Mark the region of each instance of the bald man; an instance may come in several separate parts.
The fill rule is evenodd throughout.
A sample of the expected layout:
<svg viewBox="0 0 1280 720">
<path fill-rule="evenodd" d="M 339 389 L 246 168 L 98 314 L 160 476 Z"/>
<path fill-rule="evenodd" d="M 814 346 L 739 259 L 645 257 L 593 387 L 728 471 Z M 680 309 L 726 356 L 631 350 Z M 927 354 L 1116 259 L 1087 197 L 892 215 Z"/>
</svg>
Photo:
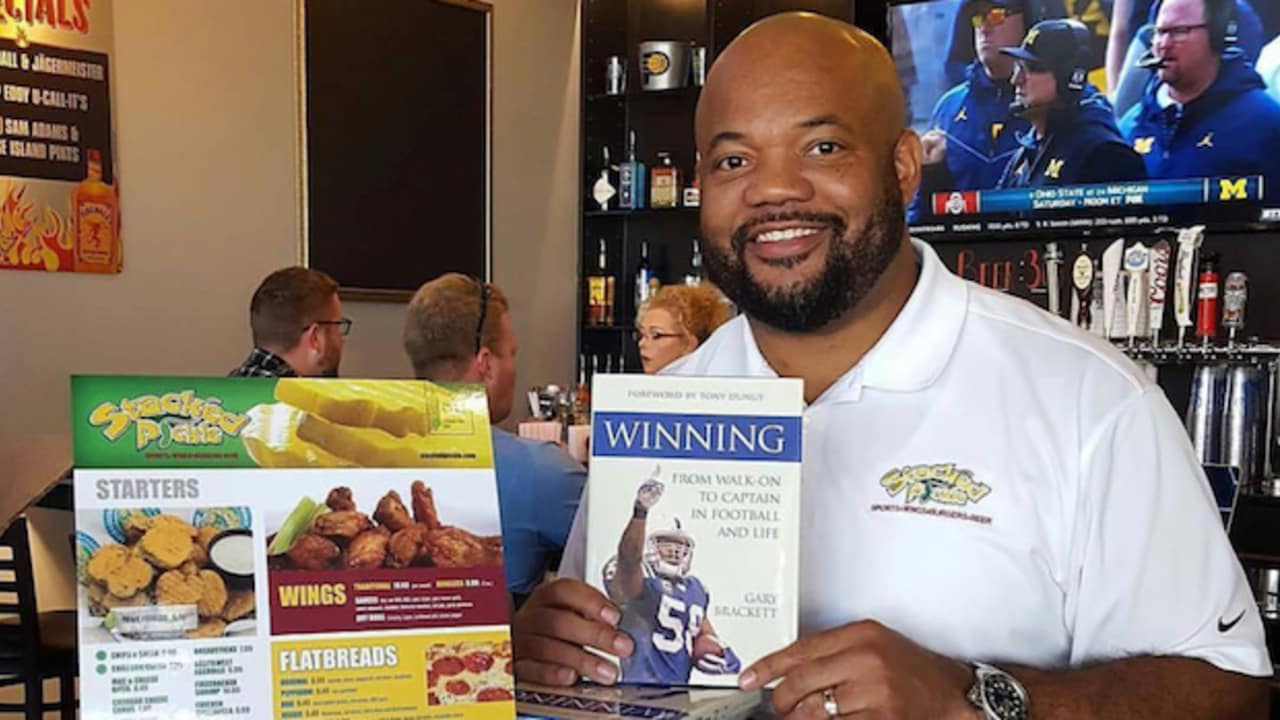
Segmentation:
<svg viewBox="0 0 1280 720">
<path fill-rule="evenodd" d="M 903 98 L 889 55 L 875 40 L 850 26 L 807 14 L 783 14 L 755 24 L 729 46 L 712 68 L 696 114 L 704 244 L 710 276 L 744 311 L 669 371 L 674 374 L 803 378 L 806 396 L 800 573 L 800 641 L 758 661 L 739 676 L 745 689 L 777 682 L 771 701 L 787 717 L 988 718 L 1258 718 L 1270 670 L 1260 618 L 1183 428 L 1158 388 L 1111 346 L 1022 301 L 967 283 L 949 272 L 929 246 L 907 237 L 903 206 L 920 181 L 921 141 L 904 127 Z M 512 621 L 519 678 L 564 685 L 584 676 L 610 684 L 617 671 L 583 647 L 629 656 L 635 640 L 617 628 L 620 612 L 606 597 L 575 579 L 562 579 L 541 587 Z M 561 570 L 580 579 L 583 568 L 581 524 L 570 536 Z"/>
</svg>

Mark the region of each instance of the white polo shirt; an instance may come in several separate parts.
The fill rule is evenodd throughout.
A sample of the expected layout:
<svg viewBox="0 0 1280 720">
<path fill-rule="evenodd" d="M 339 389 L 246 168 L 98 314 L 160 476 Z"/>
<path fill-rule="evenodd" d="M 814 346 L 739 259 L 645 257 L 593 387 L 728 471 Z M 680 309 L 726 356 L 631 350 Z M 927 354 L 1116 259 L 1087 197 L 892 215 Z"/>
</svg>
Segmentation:
<svg viewBox="0 0 1280 720">
<path fill-rule="evenodd" d="M 1223 669 L 1259 676 L 1272 674 L 1261 621 L 1246 578 L 1225 536 L 1212 494 L 1182 425 L 1159 388 L 1110 344 L 1022 301 L 953 276 L 927 244 L 914 241 L 922 272 L 909 301 L 876 346 L 805 411 L 800 574 L 800 632 L 808 633 L 870 618 L 937 652 L 958 659 L 1058 668 L 1130 656 L 1173 655 L 1201 658 Z M 717 376 L 776 376 L 758 350 L 748 323 L 740 316 L 719 329 L 702 347 L 670 369 L 673 374 Z M 563 574 L 582 578 L 585 541 L 581 510 L 564 555 Z"/>
</svg>

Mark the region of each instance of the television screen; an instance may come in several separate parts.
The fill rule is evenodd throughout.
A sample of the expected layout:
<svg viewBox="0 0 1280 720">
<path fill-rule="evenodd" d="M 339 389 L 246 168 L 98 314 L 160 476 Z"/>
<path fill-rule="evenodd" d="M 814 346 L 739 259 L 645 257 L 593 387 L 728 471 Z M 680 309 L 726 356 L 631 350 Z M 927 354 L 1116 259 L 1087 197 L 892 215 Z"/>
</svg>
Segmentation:
<svg viewBox="0 0 1280 720">
<path fill-rule="evenodd" d="M 888 24 L 893 56 L 906 93 L 909 124 L 922 137 L 925 159 L 921 189 L 907 210 L 913 233 L 924 237 L 981 234 L 1113 234 L 1172 225 L 1207 224 L 1212 229 L 1266 228 L 1280 221 L 1280 1 L 1263 0 L 890 0 Z"/>
</svg>

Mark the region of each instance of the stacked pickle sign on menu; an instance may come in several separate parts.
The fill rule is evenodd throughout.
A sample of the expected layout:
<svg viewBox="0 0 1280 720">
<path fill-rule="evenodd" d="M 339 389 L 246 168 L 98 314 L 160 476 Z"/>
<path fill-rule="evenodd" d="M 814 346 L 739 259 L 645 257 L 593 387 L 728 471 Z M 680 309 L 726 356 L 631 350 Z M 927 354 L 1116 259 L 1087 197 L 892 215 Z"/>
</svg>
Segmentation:
<svg viewBox="0 0 1280 720">
<path fill-rule="evenodd" d="M 412 718 L 513 718 L 514 692 L 498 507 L 487 407 L 483 387 L 399 381 L 78 376 L 72 379 L 82 715 L 87 720 L 149 720 L 216 717 L 405 720 Z"/>
</svg>

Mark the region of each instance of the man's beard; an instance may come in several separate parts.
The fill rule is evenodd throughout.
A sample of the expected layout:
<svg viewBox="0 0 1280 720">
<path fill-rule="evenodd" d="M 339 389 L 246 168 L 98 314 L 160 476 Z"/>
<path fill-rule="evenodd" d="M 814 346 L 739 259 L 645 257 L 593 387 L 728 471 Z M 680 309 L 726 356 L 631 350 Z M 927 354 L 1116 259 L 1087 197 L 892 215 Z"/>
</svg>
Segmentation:
<svg viewBox="0 0 1280 720">
<path fill-rule="evenodd" d="M 847 238 L 848 228 L 843 219 L 833 214 L 810 212 L 782 212 L 754 218 L 733 232 L 729 249 L 707 243 L 704 253 L 709 278 L 747 315 L 778 330 L 797 333 L 815 331 L 843 316 L 867 296 L 895 257 L 905 232 L 905 209 L 895 173 L 890 165 L 888 177 L 883 180 L 884 188 L 875 209 L 856 239 Z M 816 277 L 781 288 L 765 288 L 754 279 L 745 262 L 745 252 L 751 228 L 762 223 L 795 221 L 823 224 L 830 237 L 825 264 Z M 772 265 L 791 268 L 805 258 L 792 258 L 767 262 Z"/>
</svg>

